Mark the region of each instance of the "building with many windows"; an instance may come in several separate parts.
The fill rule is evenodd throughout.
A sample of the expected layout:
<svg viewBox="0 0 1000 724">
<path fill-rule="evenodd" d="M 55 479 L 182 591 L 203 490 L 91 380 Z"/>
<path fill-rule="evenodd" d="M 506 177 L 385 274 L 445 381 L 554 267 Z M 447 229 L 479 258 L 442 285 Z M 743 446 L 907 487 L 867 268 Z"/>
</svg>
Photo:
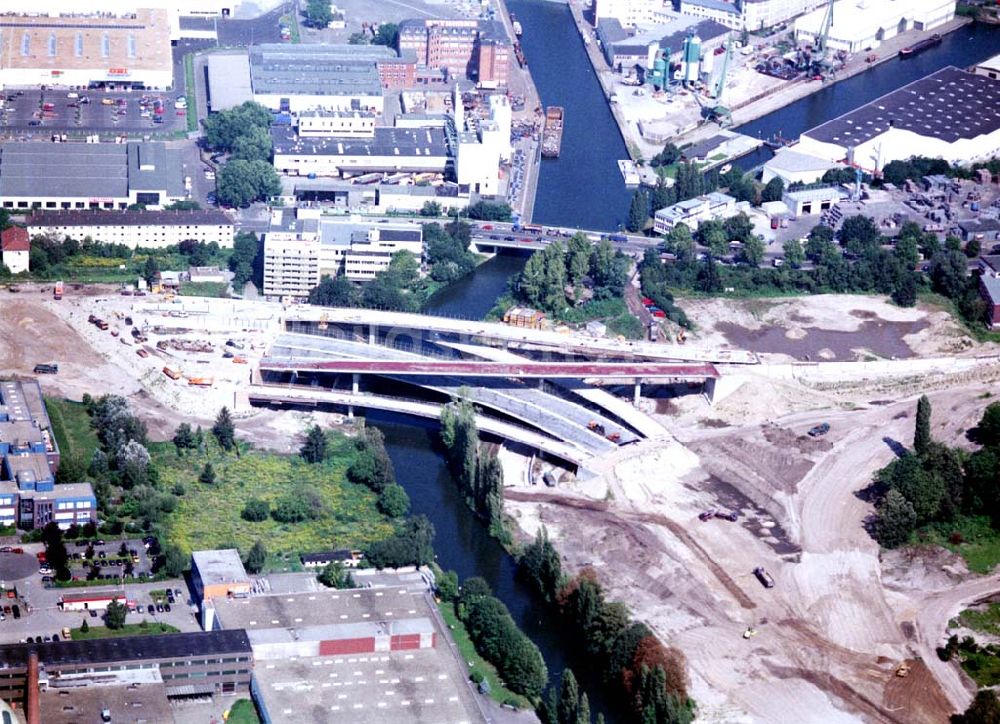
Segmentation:
<svg viewBox="0 0 1000 724">
<path fill-rule="evenodd" d="M 682 14 L 717 22 L 731 29 L 741 29 L 743 25 L 743 18 L 738 4 L 733 0 L 680 0 L 679 10 Z"/>
<path fill-rule="evenodd" d="M 736 213 L 736 198 L 716 191 L 708 194 L 684 201 L 656 211 L 654 215 L 654 229 L 657 234 L 667 233 L 678 224 L 683 223 L 694 231 L 701 221 L 705 221 L 728 218 Z"/>
<path fill-rule="evenodd" d="M 223 248 L 233 248 L 234 223 L 221 209 L 202 210 L 170 211 L 129 210 L 121 211 L 81 210 L 37 211 L 27 218 L 27 226 L 30 236 L 45 236 L 57 239 L 71 238 L 79 241 L 89 237 L 94 241 L 109 244 L 122 244 L 132 248 L 163 248 L 191 240 L 208 243 L 214 242 Z"/>
<path fill-rule="evenodd" d="M 417 67 L 445 70 L 450 79 L 470 79 L 488 87 L 507 87 L 512 56 L 512 44 L 502 23 L 494 20 L 425 19 L 421 20 L 404 20 L 399 25 L 399 46 L 401 53 L 412 53 L 415 58 Z"/>
<path fill-rule="evenodd" d="M 418 225 L 409 223 L 362 224 L 355 221 L 338 219 L 320 219 L 319 209 L 276 209 L 264 241 L 264 293 L 266 297 L 280 299 L 305 299 L 324 275 L 344 274 L 348 279 L 355 281 L 369 280 L 388 267 L 393 255 L 400 251 L 411 252 L 419 261 L 423 252 L 422 228 Z"/>
<path fill-rule="evenodd" d="M 37 86 L 42 85 L 72 87 L 105 86 L 166 89 L 173 85 L 170 15 L 166 9 L 123 9 L 118 13 L 76 10 L 67 15 L 26 14 L 25 5 L 19 3 L 17 15 L 0 15 L 0 86 Z"/>
</svg>

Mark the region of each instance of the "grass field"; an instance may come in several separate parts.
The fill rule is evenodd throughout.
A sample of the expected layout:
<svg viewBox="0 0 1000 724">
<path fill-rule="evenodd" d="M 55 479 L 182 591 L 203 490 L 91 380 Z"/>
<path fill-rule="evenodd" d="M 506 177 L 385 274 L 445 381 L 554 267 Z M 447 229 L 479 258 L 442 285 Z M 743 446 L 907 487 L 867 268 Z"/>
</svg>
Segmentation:
<svg viewBox="0 0 1000 724">
<path fill-rule="evenodd" d="M 83 632 L 79 627 L 71 630 L 71 640 L 89 640 L 129 636 L 154 635 L 180 632 L 176 627 L 163 623 L 149 623 L 145 625 L 138 623 L 126 623 L 122 629 L 113 630 L 102 626 L 90 626 L 88 632 Z"/>
<path fill-rule="evenodd" d="M 249 699 L 240 699 L 234 703 L 229 712 L 227 720 L 227 724 L 259 724 L 260 720 L 258 716 L 253 702 Z"/>
<path fill-rule="evenodd" d="M 985 609 L 967 609 L 961 612 L 958 617 L 958 623 L 963 626 L 972 630 L 989 634 L 1000 637 L 1000 603 L 989 603 Z"/>
<path fill-rule="evenodd" d="M 475 672 L 481 673 L 489 684 L 491 698 L 500 703 L 508 703 L 521 708 L 531 709 L 532 705 L 526 698 L 507 689 L 502 684 L 500 678 L 495 668 L 478 654 L 463 622 L 456 616 L 454 605 L 449 602 L 439 602 L 438 606 L 444 620 L 449 629 L 470 676 Z"/>
<path fill-rule="evenodd" d="M 388 537 L 394 528 L 377 510 L 375 493 L 346 480 L 345 472 L 353 457 L 353 444 L 340 434 L 330 436 L 330 455 L 325 463 L 310 465 L 297 456 L 283 456 L 251 449 L 246 450 L 238 457 L 233 453 L 224 456 L 214 445 L 209 445 L 204 456 L 194 452 L 180 458 L 170 443 L 154 443 L 149 448 L 160 474 L 160 483 L 163 489 L 171 491 L 178 482 L 184 486 L 185 494 L 178 498 L 178 508 L 168 516 L 165 527 L 168 539 L 187 552 L 195 549 L 237 547 L 246 552 L 258 539 L 263 542 L 272 556 L 333 548 L 361 548 L 370 542 Z M 319 519 L 294 523 L 280 523 L 270 518 L 259 523 L 243 520 L 241 513 L 248 499 L 259 498 L 272 503 L 299 485 L 307 485 L 319 492 L 328 513 Z M 210 460 L 216 473 L 216 483 L 209 485 L 197 481 L 206 460 Z"/>
<path fill-rule="evenodd" d="M 926 530 L 918 532 L 917 542 L 942 546 L 962 556 L 972 572 L 987 574 L 1000 562 L 1000 532 L 993 528 L 988 516 L 967 516 L 948 523 L 941 523 L 929 526 Z M 960 543 L 952 542 L 954 533 L 962 537 Z"/>
<path fill-rule="evenodd" d="M 45 401 L 52 427 L 61 455 L 68 457 L 79 457 L 85 465 L 89 463 L 94 451 L 99 446 L 96 435 L 90 424 L 90 418 L 83 404 L 63 399 L 48 397 Z"/>
<path fill-rule="evenodd" d="M 205 297 L 224 298 L 228 296 L 227 291 L 229 287 L 228 283 L 212 282 L 190 282 L 182 284 L 179 291 L 180 296 L 192 296 Z"/>
</svg>

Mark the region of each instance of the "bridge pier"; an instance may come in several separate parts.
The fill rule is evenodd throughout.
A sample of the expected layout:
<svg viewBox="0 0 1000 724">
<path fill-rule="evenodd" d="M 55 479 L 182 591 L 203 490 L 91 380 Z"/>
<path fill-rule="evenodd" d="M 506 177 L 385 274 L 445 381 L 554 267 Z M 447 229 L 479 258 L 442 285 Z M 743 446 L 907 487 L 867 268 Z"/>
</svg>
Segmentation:
<svg viewBox="0 0 1000 724">
<path fill-rule="evenodd" d="M 370 324 L 369 326 L 368 343 L 373 346 L 376 343 L 378 326 L 374 324 Z"/>
<path fill-rule="evenodd" d="M 359 389 L 360 373 L 352 373 L 352 394 L 359 394 Z"/>
<path fill-rule="evenodd" d="M 640 403 L 641 391 L 641 381 L 636 381 L 634 388 L 633 405 L 638 408 Z"/>
</svg>

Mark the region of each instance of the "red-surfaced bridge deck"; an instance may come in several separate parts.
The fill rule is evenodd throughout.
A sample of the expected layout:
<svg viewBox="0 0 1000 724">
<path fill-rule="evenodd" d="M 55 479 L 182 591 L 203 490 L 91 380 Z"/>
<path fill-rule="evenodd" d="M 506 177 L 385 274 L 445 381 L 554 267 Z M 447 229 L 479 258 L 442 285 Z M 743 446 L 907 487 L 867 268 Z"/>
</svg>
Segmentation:
<svg viewBox="0 0 1000 724">
<path fill-rule="evenodd" d="M 260 361 L 261 370 L 278 371 L 302 371 L 395 375 L 475 377 L 573 378 L 619 378 L 693 380 L 719 379 L 720 374 L 712 363 L 602 362 L 546 362 L 524 361 L 506 363 L 500 362 L 464 360 L 454 361 L 431 360 L 421 361 L 351 360 L 321 360 L 306 358 L 265 358 Z"/>
</svg>

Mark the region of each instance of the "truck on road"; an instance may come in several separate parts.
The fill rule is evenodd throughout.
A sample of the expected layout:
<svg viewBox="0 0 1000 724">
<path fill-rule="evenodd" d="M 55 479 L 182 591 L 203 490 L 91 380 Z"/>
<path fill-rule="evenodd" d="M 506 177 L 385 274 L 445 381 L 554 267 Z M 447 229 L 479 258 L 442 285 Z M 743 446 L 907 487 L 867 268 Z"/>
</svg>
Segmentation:
<svg viewBox="0 0 1000 724">
<path fill-rule="evenodd" d="M 759 566 L 753 569 L 753 573 L 755 576 L 764 587 L 769 589 L 775 587 L 775 582 L 772 576 L 762 567 Z"/>
<path fill-rule="evenodd" d="M 826 434 L 830 429 L 829 423 L 824 422 L 809 429 L 807 434 L 811 437 L 819 437 Z"/>
</svg>

